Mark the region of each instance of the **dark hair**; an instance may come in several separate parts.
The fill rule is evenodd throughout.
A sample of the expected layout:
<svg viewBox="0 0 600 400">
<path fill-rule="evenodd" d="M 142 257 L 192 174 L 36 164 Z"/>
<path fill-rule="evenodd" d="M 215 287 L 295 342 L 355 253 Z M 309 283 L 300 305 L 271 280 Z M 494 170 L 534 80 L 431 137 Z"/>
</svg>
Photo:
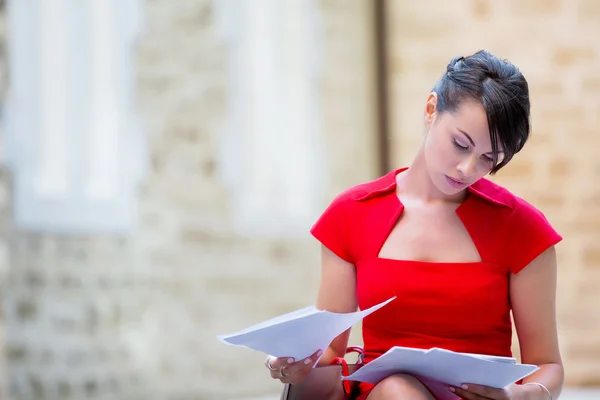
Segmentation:
<svg viewBox="0 0 600 400">
<path fill-rule="evenodd" d="M 503 167 L 522 149 L 530 134 L 530 108 L 528 83 L 518 68 L 508 61 L 502 60 L 483 49 L 470 56 L 464 57 L 456 57 L 450 61 L 444 74 L 432 89 L 438 96 L 437 108 L 439 112 L 455 112 L 464 100 L 473 99 L 481 103 L 486 113 L 494 156 L 491 174 L 495 173 Z M 504 155 L 502 162 L 498 165 L 498 142 L 500 142 Z"/>
</svg>

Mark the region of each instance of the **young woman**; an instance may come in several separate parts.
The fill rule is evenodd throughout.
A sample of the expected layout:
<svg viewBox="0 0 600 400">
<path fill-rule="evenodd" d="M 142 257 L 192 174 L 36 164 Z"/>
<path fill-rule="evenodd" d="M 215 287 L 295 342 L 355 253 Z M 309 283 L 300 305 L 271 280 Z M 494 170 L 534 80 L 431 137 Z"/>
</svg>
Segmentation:
<svg viewBox="0 0 600 400">
<path fill-rule="evenodd" d="M 455 351 L 511 357 L 512 311 L 520 343 L 521 362 L 541 366 L 538 371 L 517 384 L 499 390 L 465 382 L 463 387 L 447 387 L 462 399 L 525 400 L 557 400 L 562 388 L 564 374 L 558 345 L 555 312 L 556 275 L 557 271 L 555 247 L 562 238 L 551 226 L 542 213 L 524 200 L 483 177 L 498 172 L 523 148 L 530 134 L 530 107 L 527 81 L 514 65 L 483 50 L 470 56 L 454 58 L 427 98 L 423 112 L 425 135 L 423 143 L 409 167 L 396 170 L 376 180 L 350 188 L 336 197 L 310 231 L 322 244 L 322 276 L 317 303 L 318 308 L 338 312 L 351 312 L 369 307 L 396 295 L 396 300 L 363 320 L 363 337 L 367 363 L 394 346 L 426 348 L 439 347 Z M 361 384 L 360 400 L 406 399 L 429 400 L 436 399 L 423 383 L 409 375 L 399 374 L 384 379 L 375 385 Z M 321 354 L 321 349 L 304 361 L 269 357 L 266 363 L 275 379 L 294 384 L 303 380 Z M 328 364 L 334 357 L 343 356 L 350 334 L 346 332 L 335 339 L 324 352 L 319 364 Z"/>
</svg>

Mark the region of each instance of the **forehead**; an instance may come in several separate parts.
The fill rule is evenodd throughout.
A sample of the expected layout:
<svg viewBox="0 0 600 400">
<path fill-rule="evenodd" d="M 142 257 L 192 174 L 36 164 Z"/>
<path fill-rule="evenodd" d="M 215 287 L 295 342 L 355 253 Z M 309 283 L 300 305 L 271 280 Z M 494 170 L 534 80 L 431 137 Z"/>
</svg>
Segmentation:
<svg viewBox="0 0 600 400">
<path fill-rule="evenodd" d="M 480 137 L 486 136 L 489 140 L 489 130 L 486 112 L 481 104 L 473 100 L 469 100 L 461 102 L 458 108 L 449 114 L 451 121 L 448 121 L 457 125 L 457 127 L 469 133 L 473 137 L 474 135 Z"/>
</svg>

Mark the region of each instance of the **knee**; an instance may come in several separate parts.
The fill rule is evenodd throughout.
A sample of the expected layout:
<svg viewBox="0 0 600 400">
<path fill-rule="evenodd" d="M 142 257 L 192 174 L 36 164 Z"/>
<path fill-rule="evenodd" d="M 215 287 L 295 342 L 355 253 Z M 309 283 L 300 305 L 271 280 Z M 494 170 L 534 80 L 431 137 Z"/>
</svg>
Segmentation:
<svg viewBox="0 0 600 400">
<path fill-rule="evenodd" d="M 409 375 L 401 374 L 397 374 L 384 379 L 377 384 L 368 396 L 367 400 L 389 400 L 393 399 L 412 400 L 436 400 L 423 384 L 417 379 Z"/>
</svg>

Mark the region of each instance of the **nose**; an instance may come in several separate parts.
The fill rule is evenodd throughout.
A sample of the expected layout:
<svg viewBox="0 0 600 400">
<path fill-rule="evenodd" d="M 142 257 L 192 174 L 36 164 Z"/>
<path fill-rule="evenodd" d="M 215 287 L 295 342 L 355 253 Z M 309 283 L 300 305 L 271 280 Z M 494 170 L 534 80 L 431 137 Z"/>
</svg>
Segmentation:
<svg viewBox="0 0 600 400">
<path fill-rule="evenodd" d="M 461 180 L 468 180 L 468 178 L 474 175 L 476 171 L 477 159 L 472 156 L 466 156 L 461 160 L 457 166 L 457 171 L 459 172 L 459 176 Z"/>
</svg>

